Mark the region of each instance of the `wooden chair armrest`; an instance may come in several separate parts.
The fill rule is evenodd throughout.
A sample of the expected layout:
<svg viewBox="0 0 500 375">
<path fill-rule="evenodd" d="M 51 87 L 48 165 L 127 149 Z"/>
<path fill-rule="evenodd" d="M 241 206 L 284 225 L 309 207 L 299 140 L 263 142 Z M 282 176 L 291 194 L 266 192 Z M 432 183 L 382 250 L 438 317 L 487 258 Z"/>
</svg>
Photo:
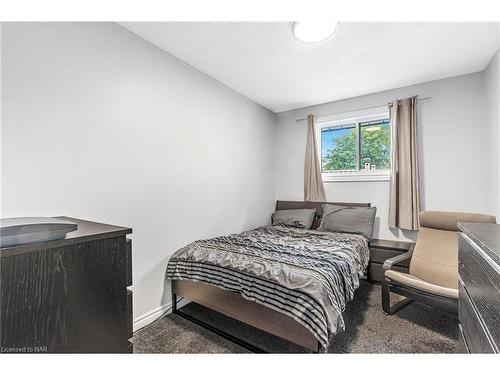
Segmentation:
<svg viewBox="0 0 500 375">
<path fill-rule="evenodd" d="M 397 256 L 388 259 L 384 262 L 383 267 L 383 271 L 393 268 L 391 267 L 406 260 L 411 259 L 413 252 L 415 244 L 412 244 L 409 250 L 406 252 Z"/>
</svg>

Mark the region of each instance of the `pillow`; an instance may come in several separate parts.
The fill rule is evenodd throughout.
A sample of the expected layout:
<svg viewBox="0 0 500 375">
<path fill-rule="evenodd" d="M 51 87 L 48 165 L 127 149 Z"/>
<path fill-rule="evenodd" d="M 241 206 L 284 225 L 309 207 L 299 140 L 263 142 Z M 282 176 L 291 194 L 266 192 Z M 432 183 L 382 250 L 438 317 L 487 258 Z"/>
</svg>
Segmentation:
<svg viewBox="0 0 500 375">
<path fill-rule="evenodd" d="M 278 210 L 272 215 L 271 222 L 273 226 L 279 226 L 300 228 L 309 229 L 312 227 L 313 222 L 316 215 L 316 209 L 291 209 L 287 210 Z"/>
<path fill-rule="evenodd" d="M 360 234 L 364 235 L 367 239 L 371 239 L 373 234 L 373 229 L 376 211 L 376 207 L 352 207 L 323 204 L 323 214 L 319 230 L 337 232 Z"/>
</svg>

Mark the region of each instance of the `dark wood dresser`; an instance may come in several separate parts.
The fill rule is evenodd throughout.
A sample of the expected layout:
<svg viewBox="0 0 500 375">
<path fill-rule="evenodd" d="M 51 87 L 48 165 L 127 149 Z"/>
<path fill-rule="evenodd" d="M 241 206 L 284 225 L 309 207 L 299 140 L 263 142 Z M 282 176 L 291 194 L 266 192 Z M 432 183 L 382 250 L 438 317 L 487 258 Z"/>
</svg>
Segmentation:
<svg viewBox="0 0 500 375">
<path fill-rule="evenodd" d="M 406 252 L 408 251 L 413 243 L 409 242 L 396 241 L 388 240 L 372 239 L 369 244 L 370 250 L 370 259 L 368 271 L 368 278 L 370 283 L 381 283 L 384 275 L 383 267 L 383 263 L 388 259 Z M 398 271 L 408 273 L 409 265 L 410 260 L 406 260 L 399 265 L 392 268 Z"/>
<path fill-rule="evenodd" d="M 499 353 L 500 341 L 500 224 L 486 224 L 460 223 L 459 228 L 459 325 L 462 343 L 469 353 Z"/>
<path fill-rule="evenodd" d="M 0 249 L 0 349 L 2 353 L 60 353 L 64 352 L 81 353 L 123 353 L 132 352 L 132 344 L 128 341 L 132 334 L 132 292 L 126 288 L 132 284 L 131 251 L 131 241 L 125 236 L 133 231 L 129 228 L 120 227 L 65 217 L 59 217 L 78 224 L 78 229 L 67 234 L 66 239 L 9 247 Z"/>
</svg>

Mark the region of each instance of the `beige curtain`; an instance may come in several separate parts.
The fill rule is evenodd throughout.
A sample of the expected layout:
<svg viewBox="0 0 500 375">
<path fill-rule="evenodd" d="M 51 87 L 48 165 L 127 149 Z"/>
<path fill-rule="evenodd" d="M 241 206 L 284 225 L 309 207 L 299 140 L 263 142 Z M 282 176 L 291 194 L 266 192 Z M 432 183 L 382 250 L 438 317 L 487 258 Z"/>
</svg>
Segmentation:
<svg viewBox="0 0 500 375">
<path fill-rule="evenodd" d="M 419 194 L 418 159 L 417 136 L 417 122 L 416 111 L 417 97 L 412 97 L 400 100 L 396 100 L 389 104 L 390 110 L 392 150 L 391 155 L 390 202 L 389 203 L 389 227 L 402 229 L 415 230 L 419 228 L 420 199 Z"/>
<path fill-rule="evenodd" d="M 317 150 L 317 146 L 314 126 L 315 124 L 315 120 L 314 115 L 310 114 L 308 117 L 308 125 L 305 156 L 304 175 L 304 201 L 314 201 L 325 202 L 326 198 L 321 173 L 321 169 L 320 162 Z"/>
</svg>

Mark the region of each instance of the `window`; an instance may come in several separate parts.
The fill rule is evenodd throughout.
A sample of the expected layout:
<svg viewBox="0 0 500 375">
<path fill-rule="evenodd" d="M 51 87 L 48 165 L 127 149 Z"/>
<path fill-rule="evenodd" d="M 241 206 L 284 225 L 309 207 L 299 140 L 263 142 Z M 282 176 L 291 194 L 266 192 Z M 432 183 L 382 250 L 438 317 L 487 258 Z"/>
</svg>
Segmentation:
<svg viewBox="0 0 500 375">
<path fill-rule="evenodd" d="M 391 143 L 390 124 L 386 107 L 367 113 L 354 115 L 335 116 L 335 119 L 326 119 L 317 123 L 318 138 L 322 172 L 324 181 L 381 180 L 388 180 L 390 173 L 390 147 Z"/>
<path fill-rule="evenodd" d="M 390 142 L 391 144 L 390 134 L 389 119 L 376 120 L 378 121 L 363 122 L 359 124 L 360 134 L 360 170 L 365 169 L 365 163 L 370 163 L 370 170 L 390 170 Z"/>
<path fill-rule="evenodd" d="M 356 138 L 356 126 L 352 124 L 329 128 L 324 128 L 321 130 L 322 154 L 322 172 L 350 172 L 356 170 Z"/>
</svg>

